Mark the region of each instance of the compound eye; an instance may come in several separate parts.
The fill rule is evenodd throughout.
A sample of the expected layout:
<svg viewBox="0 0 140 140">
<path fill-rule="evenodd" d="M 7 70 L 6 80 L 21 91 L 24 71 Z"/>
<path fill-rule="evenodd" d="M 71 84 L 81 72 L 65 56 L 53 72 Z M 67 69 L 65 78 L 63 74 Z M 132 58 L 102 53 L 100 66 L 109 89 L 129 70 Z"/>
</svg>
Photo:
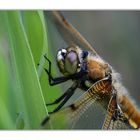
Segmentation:
<svg viewBox="0 0 140 140">
<path fill-rule="evenodd" d="M 72 63 L 73 63 L 77 61 L 77 54 L 75 52 L 71 51 L 71 52 L 67 54 L 67 58 L 71 64 Z"/>
<path fill-rule="evenodd" d="M 67 52 L 66 49 L 62 49 L 61 51 L 61 55 L 65 56 Z"/>
<path fill-rule="evenodd" d="M 58 62 L 60 60 L 64 60 L 65 57 L 67 52 L 66 49 L 61 49 L 59 52 L 58 50 L 57 57 Z"/>
</svg>

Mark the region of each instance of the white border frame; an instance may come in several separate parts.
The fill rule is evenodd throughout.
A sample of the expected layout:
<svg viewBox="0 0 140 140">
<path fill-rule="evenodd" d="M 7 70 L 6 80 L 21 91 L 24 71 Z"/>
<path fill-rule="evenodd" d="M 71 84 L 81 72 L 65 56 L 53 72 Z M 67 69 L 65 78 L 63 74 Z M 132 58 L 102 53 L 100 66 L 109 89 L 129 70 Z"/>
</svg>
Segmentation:
<svg viewBox="0 0 140 140">
<path fill-rule="evenodd" d="M 3 140 L 122 140 L 120 139 L 132 140 L 136 138 L 140 138 L 140 132 L 138 131 L 87 131 L 83 130 L 85 131 L 1 131 L 0 134 L 0 138 Z"/>
<path fill-rule="evenodd" d="M 48 10 L 75 10 L 103 10 L 136 10 L 140 9 L 140 4 L 139 0 L 115 0 L 117 1 L 111 0 L 0 0 L 0 9 L 4 10 L 11 9 L 22 10 L 20 9 L 37 10 L 41 9 Z M 97 131 L 93 130 L 95 131 L 0 131 L 0 138 L 3 140 L 87 140 L 122 140 L 120 139 L 132 140 L 138 138 L 140 138 L 140 132 L 136 131 Z"/>
<path fill-rule="evenodd" d="M 96 10 L 103 9 L 115 10 L 126 9 L 124 10 L 130 9 L 128 10 L 140 9 L 140 1 L 138 0 L 0 0 L 0 9 L 33 9 L 46 9 L 51 10 L 58 9 L 56 10 L 61 9 L 67 10 L 69 9 L 73 10 L 78 9 L 78 10 L 83 9 L 87 10 L 92 9 Z"/>
</svg>

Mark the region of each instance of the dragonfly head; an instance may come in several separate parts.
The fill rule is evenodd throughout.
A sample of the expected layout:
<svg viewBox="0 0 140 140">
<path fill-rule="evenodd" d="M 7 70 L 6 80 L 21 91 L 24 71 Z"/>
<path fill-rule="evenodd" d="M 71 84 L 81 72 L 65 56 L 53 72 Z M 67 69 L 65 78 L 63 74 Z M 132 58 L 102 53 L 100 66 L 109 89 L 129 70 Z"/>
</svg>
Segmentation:
<svg viewBox="0 0 140 140">
<path fill-rule="evenodd" d="M 79 53 L 80 50 L 77 49 L 80 48 L 75 46 L 75 47 L 70 46 L 72 47 L 68 47 L 67 49 L 62 49 L 58 51 L 57 56 L 57 64 L 61 73 L 64 75 L 66 75 L 66 76 L 74 74 L 80 71 L 81 67 L 80 69 L 80 61 L 79 57 L 80 59 L 79 55 L 80 51 Z"/>
</svg>

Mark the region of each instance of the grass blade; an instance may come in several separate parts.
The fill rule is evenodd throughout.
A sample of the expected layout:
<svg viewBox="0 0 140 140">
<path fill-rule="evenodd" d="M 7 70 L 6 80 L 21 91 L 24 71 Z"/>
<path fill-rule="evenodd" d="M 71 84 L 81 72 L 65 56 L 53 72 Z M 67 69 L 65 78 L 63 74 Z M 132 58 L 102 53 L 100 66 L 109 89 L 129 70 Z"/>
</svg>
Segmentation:
<svg viewBox="0 0 140 140">
<path fill-rule="evenodd" d="M 11 47 L 13 63 L 15 68 L 16 76 L 17 84 L 18 82 L 18 87 L 19 91 L 17 91 L 17 94 L 20 94 L 21 109 L 23 113 L 23 116 L 25 124 L 25 128 L 30 129 L 28 128 L 36 129 L 40 127 L 40 124 L 42 120 L 47 113 L 43 96 L 42 92 L 38 78 L 32 53 L 30 49 L 30 46 L 21 20 L 21 16 L 20 12 L 14 11 L 9 11 L 11 12 L 7 12 L 7 18 L 8 22 L 7 26 L 10 40 L 10 47 Z"/>
</svg>

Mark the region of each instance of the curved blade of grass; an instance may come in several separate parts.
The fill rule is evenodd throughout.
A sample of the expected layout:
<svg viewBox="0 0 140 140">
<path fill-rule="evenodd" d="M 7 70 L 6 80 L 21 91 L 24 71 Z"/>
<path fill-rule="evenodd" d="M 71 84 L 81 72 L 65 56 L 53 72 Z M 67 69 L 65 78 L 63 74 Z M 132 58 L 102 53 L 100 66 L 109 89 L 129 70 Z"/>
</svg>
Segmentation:
<svg viewBox="0 0 140 140">
<path fill-rule="evenodd" d="M 13 71 L 12 71 L 10 59 L 9 54 L 7 35 L 7 30 L 5 16 L 5 12 L 2 12 L 1 10 L 0 15 L 0 59 L 1 63 L 0 68 L 0 94 L 1 105 L 0 114 L 1 114 L 0 121 L 0 128 L 5 129 L 15 129 L 15 123 L 14 123 L 16 119 L 16 113 L 18 109 L 18 107 L 16 97 L 14 93 L 15 93 L 16 89 L 15 90 L 15 85 L 13 77 Z"/>
<path fill-rule="evenodd" d="M 31 49 L 33 53 L 34 59 L 36 56 L 40 57 L 40 61 L 36 59 L 35 61 L 36 67 L 39 62 L 39 65 L 37 69 L 38 75 L 40 79 L 40 82 L 42 89 L 45 101 L 47 102 L 47 101 L 49 102 L 56 99 L 58 96 L 60 92 L 60 87 L 50 87 L 48 81 L 48 77 L 44 70 L 43 69 L 44 67 L 48 68 L 47 61 L 45 64 L 44 54 L 47 54 L 51 60 L 55 61 L 53 58 L 52 54 L 51 56 L 51 51 L 53 51 L 49 45 L 48 47 L 49 41 L 48 43 L 47 33 L 48 29 L 47 31 L 44 18 L 44 13 L 41 11 L 25 11 L 23 12 L 22 13 L 22 17 L 24 25 L 24 26 L 26 30 L 30 45 Z M 57 73 L 53 65 L 53 71 L 52 71 L 54 74 Z M 54 106 L 50 107 L 48 108 L 50 109 L 54 109 Z M 39 28 L 36 27 L 40 26 L 39 27 Z M 41 49 L 42 51 L 42 52 L 40 51 Z M 49 49 L 49 53 L 48 51 Z"/>
<path fill-rule="evenodd" d="M 45 63 L 45 59 L 44 59 L 43 55 L 47 53 L 48 45 L 48 41 L 47 37 L 45 24 L 43 12 L 41 11 L 26 11 L 22 12 L 22 17 L 26 33 L 28 38 L 32 53 L 34 58 L 35 63 L 36 67 L 39 62 L 39 65 L 37 69 L 38 73 L 39 78 L 40 77 L 42 73 L 44 64 Z"/>
<path fill-rule="evenodd" d="M 41 55 L 42 55 L 42 51 L 44 46 L 44 43 L 45 31 L 43 27 L 43 23 L 41 19 L 41 17 L 38 11 L 24 11 L 22 17 L 25 29 L 29 42 L 32 53 L 34 58 L 35 63 L 36 67 L 38 63 L 39 63 Z M 44 47 L 47 48 L 47 46 Z M 47 40 L 46 41 L 47 43 Z"/>
<path fill-rule="evenodd" d="M 53 86 L 53 87 L 49 85 L 48 78 L 48 76 L 44 70 L 43 69 L 43 73 L 41 75 L 42 70 L 44 67 L 48 69 L 49 68 L 48 64 L 45 59 L 45 66 L 44 63 L 44 56 L 43 59 L 40 60 L 40 66 L 38 70 L 38 73 L 40 77 L 40 81 L 42 89 L 44 96 L 44 98 L 47 103 L 50 102 L 54 101 L 54 100 L 60 96 L 61 90 L 60 86 Z M 54 55 L 53 57 L 52 52 L 54 50 L 52 50 L 48 35 L 49 34 L 48 31 L 47 20 L 44 19 L 44 12 L 39 12 L 40 14 L 41 19 L 43 24 L 42 23 L 45 32 L 45 30 L 46 30 L 44 38 L 44 46 L 42 54 L 42 56 L 45 54 L 47 54 L 48 58 L 51 60 L 52 64 L 52 75 L 55 77 L 56 74 L 58 73 L 54 61 L 56 61 Z M 55 104 L 54 106 L 51 106 L 47 109 L 50 111 L 52 111 L 56 106 Z M 46 44 L 48 46 L 47 49 L 45 48 Z M 53 126 L 53 123 L 52 124 Z"/>
<path fill-rule="evenodd" d="M 1 114 L 0 117 L 0 129 L 10 129 L 14 128 L 14 123 L 11 117 L 11 115 L 9 109 L 10 109 L 8 105 L 8 80 L 9 78 L 7 74 L 8 72 L 8 66 L 7 68 L 6 62 L 2 54 L 0 53 L 0 114 Z M 0 52 L 3 51 L 1 49 L 1 45 L 0 47 Z"/>
<path fill-rule="evenodd" d="M 47 77 L 46 73 L 44 71 L 44 67 L 45 63 L 44 54 L 48 54 L 48 44 L 47 31 L 44 18 L 44 14 L 43 11 L 24 11 L 22 15 L 22 19 L 23 19 L 24 26 L 26 30 L 30 45 L 34 58 L 36 66 L 39 62 L 39 66 L 37 67 L 38 77 L 40 78 L 40 82 L 44 97 L 45 101 L 49 100 L 50 99 L 48 95 L 51 95 L 52 99 L 55 99 L 57 94 L 55 94 L 55 92 L 60 90 L 60 87 L 50 88 Z M 36 58 L 35 60 L 36 56 L 40 57 L 40 61 L 37 59 Z M 50 94 L 53 93 L 52 95 Z M 40 28 L 37 28 L 38 27 Z"/>
<path fill-rule="evenodd" d="M 39 128 L 42 120 L 47 113 L 47 112 L 41 89 L 37 75 L 37 74 L 33 58 L 28 41 L 21 20 L 20 12 L 12 11 L 8 12 L 7 11 L 7 16 L 8 22 L 7 27 L 9 30 L 10 45 L 12 52 L 13 63 L 15 68 L 16 76 L 18 84 L 19 90 L 18 92 L 17 90 L 17 94 L 20 94 L 21 107 L 23 114 L 25 124 L 25 128 Z"/>
<path fill-rule="evenodd" d="M 29 41 L 33 56 L 35 56 L 34 57 L 35 63 L 37 67 L 38 62 L 39 64 L 39 65 L 37 69 L 38 75 L 39 76 L 42 89 L 45 100 L 46 101 L 50 99 L 49 97 L 51 94 L 51 99 L 55 100 L 56 97 L 57 99 L 57 93 L 55 94 L 56 90 L 58 93 L 60 89 L 61 88 L 57 87 L 50 88 L 48 81 L 48 79 L 47 75 L 43 69 L 44 69 L 44 65 L 47 69 L 48 67 L 49 66 L 45 63 L 44 54 L 49 54 L 48 49 L 48 42 L 45 22 L 44 17 L 44 15 L 42 11 L 25 11 L 23 12 L 22 13 L 22 17 L 24 25 Z M 53 70 L 54 73 L 57 73 L 55 72 L 57 71 Z M 52 110 L 55 107 L 51 107 Z M 35 59 L 37 56 L 38 58 L 39 59 Z M 52 57 L 51 55 L 48 56 Z M 39 60 L 40 58 L 40 62 Z"/>
</svg>

